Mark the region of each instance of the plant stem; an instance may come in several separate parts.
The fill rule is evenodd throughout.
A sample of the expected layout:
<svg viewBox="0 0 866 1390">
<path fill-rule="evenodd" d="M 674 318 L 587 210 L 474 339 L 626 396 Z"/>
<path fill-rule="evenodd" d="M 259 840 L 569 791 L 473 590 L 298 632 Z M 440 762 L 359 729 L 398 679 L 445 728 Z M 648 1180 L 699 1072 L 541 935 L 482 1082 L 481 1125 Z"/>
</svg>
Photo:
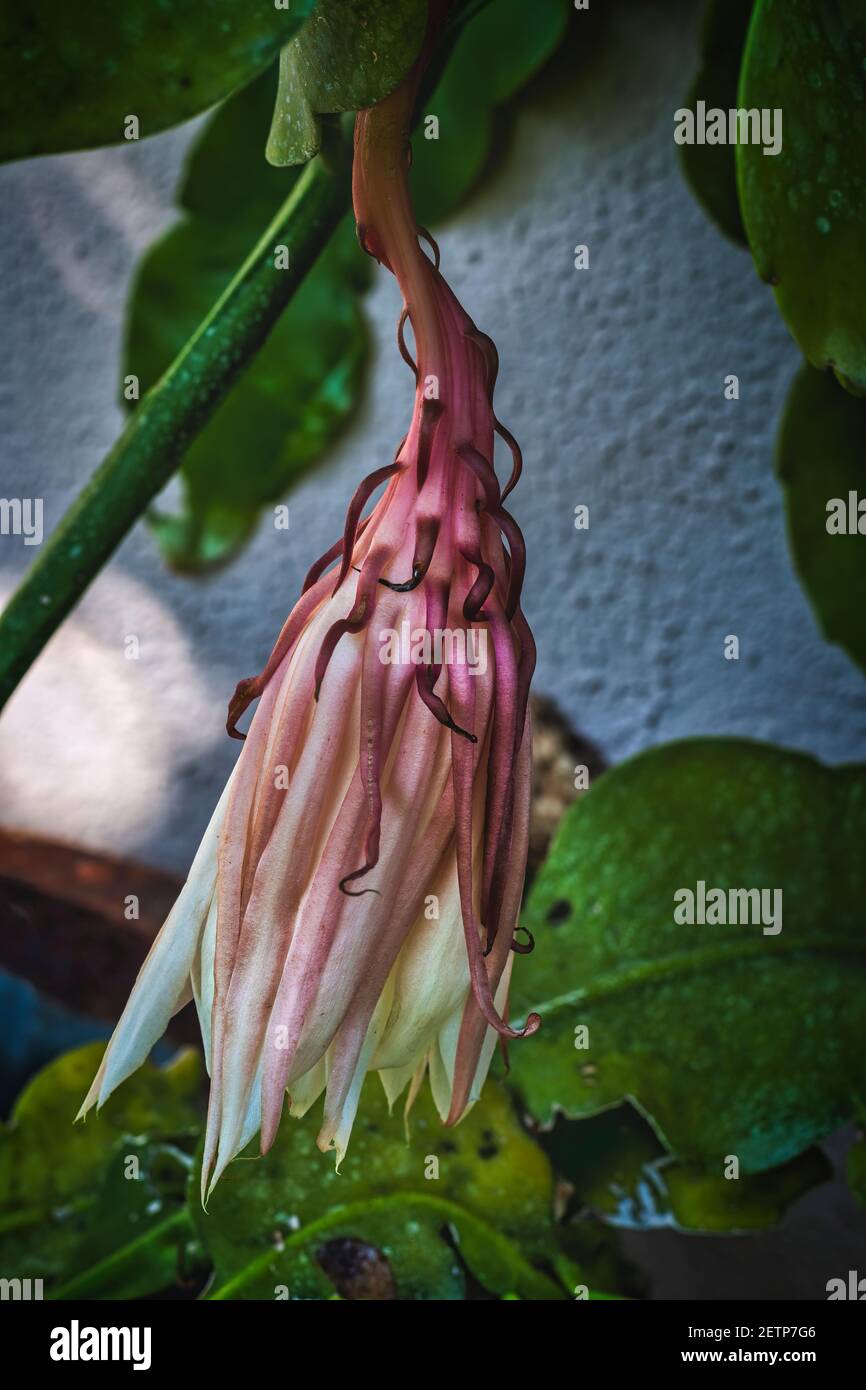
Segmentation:
<svg viewBox="0 0 866 1390">
<path fill-rule="evenodd" d="M 344 215 L 349 201 L 350 179 L 348 159 L 338 150 L 335 157 L 318 156 L 310 163 L 258 243 L 203 322 L 156 385 L 146 393 L 112 449 L 47 542 L 0 617 L 0 705 L 1 709 L 35 658 L 142 513 L 180 465 L 183 455 L 265 340 Z M 289 269 L 276 269 L 274 251 L 279 243 L 289 247 Z"/>
</svg>

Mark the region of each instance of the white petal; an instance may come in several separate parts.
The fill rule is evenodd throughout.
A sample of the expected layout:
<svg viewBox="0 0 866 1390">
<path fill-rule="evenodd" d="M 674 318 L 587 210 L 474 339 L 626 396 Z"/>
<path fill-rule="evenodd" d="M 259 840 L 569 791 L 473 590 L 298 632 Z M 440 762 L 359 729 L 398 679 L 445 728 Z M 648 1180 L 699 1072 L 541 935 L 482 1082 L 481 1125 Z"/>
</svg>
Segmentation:
<svg viewBox="0 0 866 1390">
<path fill-rule="evenodd" d="M 94 1104 L 102 1105 L 115 1088 L 143 1063 L 175 1012 L 190 996 L 190 979 L 203 928 L 214 893 L 218 841 L 232 778 L 230 777 L 198 849 L 185 884 L 166 921 L 154 941 L 138 975 L 120 1020 L 108 1045 L 99 1069 L 79 1113 L 82 1118 Z"/>
<path fill-rule="evenodd" d="M 391 1007 L 393 994 L 393 974 L 387 982 L 367 1030 L 367 1034 L 356 1065 L 351 1085 L 338 1114 L 331 1116 L 327 1114 L 327 1094 L 326 1099 L 326 1118 L 317 1140 L 319 1147 L 324 1150 L 334 1147 L 337 1155 L 336 1166 L 338 1170 L 347 1149 L 364 1081 Z M 334 1050 L 340 1034 L 328 1052 Z"/>
<path fill-rule="evenodd" d="M 395 966 L 394 1001 L 383 1037 L 372 1064 L 375 1069 L 387 1069 L 417 1064 L 433 1043 L 434 1038 L 454 1011 L 462 1007 L 470 983 L 454 855 L 450 852 L 445 864 L 429 890 L 439 899 L 439 918 L 430 920 L 423 917 L 416 923 L 401 950 Z"/>
<path fill-rule="evenodd" d="M 443 1123 L 450 1112 L 456 1054 L 465 1003 L 465 999 L 440 1031 L 430 1053 L 430 1082 L 434 1101 Z"/>
<path fill-rule="evenodd" d="M 327 1080 L 326 1058 L 323 1056 L 318 1063 L 303 1076 L 292 1082 L 290 1113 L 293 1117 L 300 1118 L 306 1113 L 324 1091 Z"/>
<path fill-rule="evenodd" d="M 405 1066 L 380 1070 L 378 1073 L 384 1089 L 390 1111 L 416 1072 L 418 1064 L 416 1060 Z"/>
<path fill-rule="evenodd" d="M 218 913 L 218 893 L 214 891 L 203 931 L 201 935 L 199 949 L 194 959 L 191 974 L 191 981 L 201 1032 L 207 1070 L 211 1074 L 211 1024 L 214 987 L 214 962 Z"/>
</svg>

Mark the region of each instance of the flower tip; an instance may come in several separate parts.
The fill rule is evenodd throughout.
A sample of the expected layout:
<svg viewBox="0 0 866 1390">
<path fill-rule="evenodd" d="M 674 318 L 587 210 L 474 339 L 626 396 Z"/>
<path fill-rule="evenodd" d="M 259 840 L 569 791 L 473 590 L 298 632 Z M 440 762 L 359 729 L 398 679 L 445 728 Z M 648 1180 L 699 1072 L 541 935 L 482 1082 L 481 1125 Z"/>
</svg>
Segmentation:
<svg viewBox="0 0 866 1390">
<path fill-rule="evenodd" d="M 263 1115 L 260 1133 L 260 1153 L 263 1158 L 271 1149 L 275 1140 L 282 1113 L 282 1105 L 275 1117 L 266 1112 Z"/>
<path fill-rule="evenodd" d="M 265 1127 L 264 1123 L 260 1133 L 260 1137 L 259 1152 L 261 1157 L 265 1157 L 273 1146 L 276 1137 L 278 1125 L 269 1124 Z M 289 1095 L 288 1100 L 289 1113 L 291 1114 L 292 1101 Z M 281 1110 L 280 1119 L 282 1114 Z"/>
<path fill-rule="evenodd" d="M 205 1169 L 202 1170 L 201 1192 L 201 1201 L 202 1209 L 207 1215 L 209 1201 L 222 1174 L 225 1164 L 223 1167 L 217 1166 L 210 1173 Z"/>
<path fill-rule="evenodd" d="M 107 1096 L 104 1092 L 104 1069 L 105 1057 L 103 1060 L 75 1117 L 73 1123 L 83 1122 L 91 1110 L 95 1107 L 98 1114 Z"/>
<path fill-rule="evenodd" d="M 335 1151 L 335 1171 L 339 1176 L 346 1151 L 346 1144 L 341 1144 L 338 1136 L 323 1129 L 317 1137 L 316 1142 L 318 1148 L 324 1154 Z"/>
</svg>

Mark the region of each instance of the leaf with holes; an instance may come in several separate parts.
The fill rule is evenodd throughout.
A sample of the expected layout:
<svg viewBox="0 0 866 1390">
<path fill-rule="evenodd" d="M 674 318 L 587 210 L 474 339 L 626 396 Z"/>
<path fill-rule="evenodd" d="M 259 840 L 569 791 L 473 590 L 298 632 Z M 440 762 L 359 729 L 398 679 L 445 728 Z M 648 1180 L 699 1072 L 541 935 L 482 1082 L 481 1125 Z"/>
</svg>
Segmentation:
<svg viewBox="0 0 866 1390">
<path fill-rule="evenodd" d="M 366 1081 L 348 1153 L 338 1175 L 330 1155 L 321 1155 L 315 1144 L 315 1125 L 285 1118 L 273 1149 L 265 1158 L 242 1159 L 229 1166 L 209 1201 L 208 1211 L 195 1213 L 196 1225 L 217 1269 L 210 1297 L 221 1299 L 273 1298 L 280 1288 L 293 1298 L 324 1299 L 337 1292 L 351 1298 L 462 1299 L 473 1279 L 493 1294 L 517 1293 L 521 1298 L 554 1299 L 567 1296 L 551 1271 L 556 1255 L 552 1216 L 553 1176 L 544 1153 L 519 1126 L 506 1093 L 491 1080 L 481 1100 L 457 1129 L 443 1129 L 427 1091 L 420 1094 L 410 1115 L 410 1139 L 407 1145 L 402 1116 L 390 1115 L 377 1077 Z M 195 1175 L 189 1191 L 197 1192 Z"/>
<path fill-rule="evenodd" d="M 237 0 L 172 0 L 159 4 L 123 4 L 113 0 L 18 0 L 4 6 L 0 27 L 0 159 L 10 159 L 121 142 L 131 137 L 130 116 L 138 122 L 133 138 L 146 137 L 206 110 L 268 66 L 313 10 L 313 0 L 294 0 L 290 7 L 238 5 Z"/>
<path fill-rule="evenodd" d="M 827 768 L 803 755 L 739 739 L 694 739 L 652 749 L 607 773 L 566 814 L 550 855 L 533 886 L 523 921 L 535 935 L 536 948 L 515 973 L 514 1018 L 536 1008 L 543 1015 L 539 1034 L 511 1049 L 512 1080 L 535 1118 L 546 1124 L 560 1111 L 577 1119 L 631 1098 L 649 1118 L 665 1146 L 683 1160 L 717 1171 L 725 1154 L 738 1155 L 741 1173 L 758 1172 L 785 1163 L 852 1116 L 853 1096 L 864 1089 L 863 1033 L 866 1026 L 866 862 L 861 850 L 866 832 L 866 768 Z M 721 909 L 700 907 L 701 885 L 730 902 L 739 925 L 713 924 Z M 695 925 L 686 924 L 687 906 L 686 890 L 693 895 Z M 747 890 L 766 890 L 765 899 L 744 896 Z"/>
<path fill-rule="evenodd" d="M 667 1152 L 647 1122 L 628 1104 L 579 1121 L 568 1121 L 559 1115 L 552 1131 L 542 1141 L 556 1169 L 574 1186 L 573 1208 L 587 1208 L 613 1228 L 646 1230 L 668 1228 L 694 1232 L 729 1234 L 770 1228 L 780 1221 L 788 1207 L 808 1191 L 832 1177 L 832 1167 L 822 1151 L 814 1146 L 789 1162 L 763 1173 L 741 1175 L 725 1163 L 712 1172 L 681 1162 Z"/>
<path fill-rule="evenodd" d="M 767 155 L 761 143 L 740 143 L 737 148 L 738 187 L 744 223 L 759 273 L 773 286 L 780 311 L 809 361 L 820 370 L 830 365 L 846 388 L 859 395 L 866 393 L 866 262 L 862 253 L 866 233 L 866 10 L 860 0 L 756 0 L 742 71 L 738 106 L 774 114 L 781 123 L 782 146 L 778 153 Z"/>
<path fill-rule="evenodd" d="M 425 0 L 402 0 L 398 6 L 391 0 L 318 0 L 313 20 L 281 51 L 279 83 L 266 157 L 276 166 L 304 163 L 319 151 L 321 140 L 319 115 L 353 110 L 374 105 L 396 87 L 419 53 L 426 27 L 427 7 Z"/>
<path fill-rule="evenodd" d="M 866 420 L 866 404 L 845 392 L 829 372 L 818 372 L 805 363 L 792 384 L 776 447 L 776 471 L 784 493 L 789 540 L 796 569 L 805 588 L 826 638 L 839 645 L 866 671 L 866 500 Z"/>
</svg>

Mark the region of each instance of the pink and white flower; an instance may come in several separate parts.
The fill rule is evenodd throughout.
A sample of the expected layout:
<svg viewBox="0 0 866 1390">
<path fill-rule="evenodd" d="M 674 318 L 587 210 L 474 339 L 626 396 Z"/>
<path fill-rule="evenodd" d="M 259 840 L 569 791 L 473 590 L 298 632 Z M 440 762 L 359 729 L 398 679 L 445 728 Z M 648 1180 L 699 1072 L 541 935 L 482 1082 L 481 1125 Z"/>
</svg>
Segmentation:
<svg viewBox="0 0 866 1390">
<path fill-rule="evenodd" d="M 479 1095 L 498 1038 L 519 1036 L 506 1022 L 508 989 L 517 936 L 527 849 L 531 761 L 527 703 L 535 646 L 519 605 L 525 557 L 522 536 L 503 503 L 521 473 L 520 450 L 493 413 L 498 357 L 490 339 L 476 329 L 439 272 L 436 245 L 414 222 L 407 186 L 407 129 L 415 82 L 409 80 L 384 102 L 357 117 L 353 193 L 360 243 L 396 276 L 405 301 L 397 338 L 417 380 L 411 426 L 394 459 L 362 482 L 348 509 L 343 536 L 313 567 L 262 674 L 240 683 L 229 708 L 230 733 L 251 701 L 260 699 L 240 756 L 196 856 L 186 885 L 147 957 L 84 1105 L 99 1105 L 146 1057 L 176 1010 L 195 999 L 211 1081 L 202 1181 L 204 1197 L 230 1162 L 257 1133 L 264 1153 L 274 1141 L 285 1102 L 300 1117 L 325 1093 L 319 1145 L 345 1153 L 366 1073 L 378 1070 L 390 1103 L 406 1092 L 409 1106 L 427 1075 L 443 1122 L 455 1124 Z M 382 659 L 382 633 L 412 631 L 486 634 L 486 661 L 472 666 L 472 642 L 451 642 L 451 659 L 438 665 Z M 502 491 L 492 465 L 495 434 L 510 445 L 512 476 Z M 415 361 L 404 341 L 407 322 L 413 328 Z M 521 1034 L 534 1032 L 540 1020 L 532 1014 Z M 364 510 L 382 483 L 385 490 L 366 515 Z"/>
</svg>

